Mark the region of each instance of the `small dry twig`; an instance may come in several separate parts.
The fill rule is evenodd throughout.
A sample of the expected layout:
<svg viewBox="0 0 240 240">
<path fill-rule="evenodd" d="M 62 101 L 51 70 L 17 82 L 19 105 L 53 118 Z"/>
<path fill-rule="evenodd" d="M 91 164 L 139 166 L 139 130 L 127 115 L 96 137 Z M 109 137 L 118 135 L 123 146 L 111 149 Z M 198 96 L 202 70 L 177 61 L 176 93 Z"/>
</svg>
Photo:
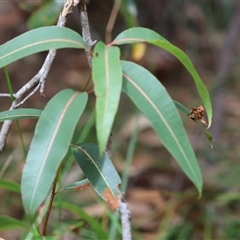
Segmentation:
<svg viewBox="0 0 240 240">
<path fill-rule="evenodd" d="M 114 4 L 111 14 L 106 27 L 106 31 L 105 38 L 106 44 L 109 44 L 112 40 L 112 30 L 116 21 L 117 16 L 121 5 L 121 1 L 115 1 Z"/>
</svg>

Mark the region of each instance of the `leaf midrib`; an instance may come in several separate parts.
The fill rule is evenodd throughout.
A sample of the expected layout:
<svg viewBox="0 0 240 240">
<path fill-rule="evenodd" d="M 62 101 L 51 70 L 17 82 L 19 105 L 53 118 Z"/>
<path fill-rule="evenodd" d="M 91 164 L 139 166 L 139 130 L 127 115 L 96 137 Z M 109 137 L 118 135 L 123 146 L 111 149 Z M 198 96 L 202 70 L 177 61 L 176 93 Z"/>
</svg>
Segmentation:
<svg viewBox="0 0 240 240">
<path fill-rule="evenodd" d="M 89 155 L 87 151 L 81 147 L 77 145 L 71 145 L 81 150 L 92 162 L 100 174 L 105 183 L 111 191 L 111 192 L 113 195 L 114 197 L 115 195 L 113 191 L 112 191 L 111 187 L 108 182 L 106 177 L 102 174 L 102 172 L 95 161 L 94 160 L 91 156 L 92 155 Z"/>
<path fill-rule="evenodd" d="M 77 95 L 79 94 L 79 92 L 75 92 L 68 101 L 65 106 L 60 116 L 59 120 L 52 137 L 47 149 L 46 153 L 45 154 L 42 162 L 41 167 L 38 173 L 36 180 L 35 187 L 34 187 L 30 203 L 30 210 L 32 207 L 33 201 L 35 197 L 35 193 L 36 193 L 39 182 L 44 168 L 46 163 L 46 161 L 49 155 L 50 149 L 51 151 L 52 146 L 57 134 L 61 124 L 64 116 L 65 116 L 66 111 L 67 111 L 69 106 Z"/>
<path fill-rule="evenodd" d="M 104 121 L 102 121 L 102 131 L 104 130 L 105 120 L 106 120 L 106 116 L 108 112 L 109 95 L 109 63 L 108 54 L 109 52 L 107 47 L 105 46 L 104 45 L 105 59 L 105 65 L 106 81 L 106 98 L 104 110 L 104 118 L 103 116 Z"/>
<path fill-rule="evenodd" d="M 85 49 L 84 45 L 81 44 L 81 43 L 71 40 L 66 39 L 62 39 L 56 38 L 58 39 L 54 39 L 41 41 L 36 42 L 23 47 L 22 47 L 10 52 L 11 53 L 6 54 L 1 57 L 0 56 L 0 60 L 5 58 L 8 57 L 13 54 L 19 52 L 23 50 L 37 45 L 42 44 L 53 42 L 61 42 L 72 43 L 78 46 L 81 46 L 79 47 Z"/>
<path fill-rule="evenodd" d="M 193 170 L 193 169 L 189 163 L 188 159 L 178 140 L 176 136 L 172 130 L 171 129 L 164 117 L 153 102 L 151 100 L 139 86 L 129 77 L 125 74 L 123 72 L 123 76 L 137 89 L 150 104 L 155 110 L 167 128 L 170 133 L 177 144 L 178 148 L 179 148 L 181 153 L 188 165 L 191 171 L 195 177 L 196 180 L 198 178 Z"/>
</svg>

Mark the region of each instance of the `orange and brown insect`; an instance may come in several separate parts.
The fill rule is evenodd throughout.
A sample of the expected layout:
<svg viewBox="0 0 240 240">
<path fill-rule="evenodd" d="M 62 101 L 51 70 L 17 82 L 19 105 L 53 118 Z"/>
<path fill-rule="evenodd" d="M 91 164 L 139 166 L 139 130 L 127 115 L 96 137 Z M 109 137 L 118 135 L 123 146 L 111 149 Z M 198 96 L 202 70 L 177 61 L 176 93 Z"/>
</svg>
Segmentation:
<svg viewBox="0 0 240 240">
<path fill-rule="evenodd" d="M 201 105 L 195 108 L 192 108 L 189 114 L 188 115 L 192 120 L 197 121 L 197 120 L 206 125 L 207 125 L 207 124 L 204 118 L 203 113 L 204 115 L 204 110 L 205 110 L 203 106 Z"/>
</svg>

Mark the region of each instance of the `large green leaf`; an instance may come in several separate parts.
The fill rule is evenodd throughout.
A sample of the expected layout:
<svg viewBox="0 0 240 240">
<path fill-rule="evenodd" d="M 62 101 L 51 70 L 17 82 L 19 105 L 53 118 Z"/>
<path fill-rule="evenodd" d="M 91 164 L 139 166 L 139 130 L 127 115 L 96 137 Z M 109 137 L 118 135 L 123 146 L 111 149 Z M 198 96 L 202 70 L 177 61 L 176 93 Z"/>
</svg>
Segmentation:
<svg viewBox="0 0 240 240">
<path fill-rule="evenodd" d="M 44 51 L 51 49 L 70 48 L 74 48 L 83 49 L 87 48 L 86 44 L 80 35 L 72 30 L 64 27 L 50 26 L 48 27 L 43 27 L 29 31 L 11 40 L 0 46 L 0 68 L 1 68 L 17 60 L 32 54 Z"/>
<path fill-rule="evenodd" d="M 92 74 L 94 85 L 94 90 L 97 97 L 96 108 L 96 122 L 97 136 L 100 152 L 103 152 L 107 143 L 113 123 L 118 107 L 121 92 L 122 84 L 122 73 L 120 61 L 120 51 L 118 47 L 107 47 L 103 42 L 99 42 L 94 49 L 93 57 L 92 61 L 93 65 Z"/>
<path fill-rule="evenodd" d="M 152 74 L 142 67 L 134 63 L 130 62 L 122 61 L 123 77 L 123 89 L 139 109 L 144 113 L 151 123 L 155 131 L 162 142 L 179 164 L 182 169 L 195 185 L 201 195 L 202 187 L 202 178 L 199 166 L 192 148 L 190 144 L 180 117 L 172 99 L 170 97 L 166 90 L 163 86 Z"/>
<path fill-rule="evenodd" d="M 76 125 L 86 105 L 88 96 L 87 93 L 82 93 L 69 89 L 67 89 L 60 92 L 50 100 L 41 115 L 37 124 L 34 137 L 31 144 L 27 157 L 26 163 L 23 170 L 21 185 L 22 198 L 25 211 L 30 214 L 34 214 L 34 213 L 46 197 L 49 191 L 60 163 L 66 154 Z"/>
<path fill-rule="evenodd" d="M 39 118 L 42 112 L 42 110 L 36 109 L 26 108 L 22 108 L 20 109 L 16 109 L 0 112 L 0 122 L 7 120 L 12 120 L 24 118 Z"/>
<path fill-rule="evenodd" d="M 119 184 L 121 184 L 121 180 L 116 170 L 111 161 L 106 153 L 104 153 L 102 158 L 100 155 L 98 146 L 92 143 L 83 143 L 75 145 L 71 145 L 72 150 L 75 157 L 78 163 L 85 175 L 91 183 L 95 190 L 103 200 L 107 202 L 111 208 L 115 211 L 118 206 L 121 195 L 119 188 Z"/>
<path fill-rule="evenodd" d="M 138 27 L 132 28 L 122 32 L 115 39 L 110 45 L 117 45 L 133 43 L 146 42 L 155 45 L 164 49 L 172 54 L 182 62 L 182 63 L 192 76 L 195 82 L 196 86 L 205 108 L 208 116 L 208 127 L 210 127 L 212 120 L 212 107 L 210 97 L 208 92 L 205 86 L 197 72 L 194 67 L 191 61 L 184 52 L 169 42 L 157 33 L 149 29 Z"/>
</svg>

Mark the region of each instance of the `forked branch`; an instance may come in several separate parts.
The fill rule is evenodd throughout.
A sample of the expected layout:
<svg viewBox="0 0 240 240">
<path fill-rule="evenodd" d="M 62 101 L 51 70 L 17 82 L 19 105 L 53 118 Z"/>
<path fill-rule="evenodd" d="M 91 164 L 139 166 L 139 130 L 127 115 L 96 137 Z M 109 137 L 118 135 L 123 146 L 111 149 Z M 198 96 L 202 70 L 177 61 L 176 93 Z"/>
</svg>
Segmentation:
<svg viewBox="0 0 240 240">
<path fill-rule="evenodd" d="M 56 55 L 56 51 L 55 49 L 51 49 L 48 54 L 41 68 L 37 74 L 29 81 L 14 94 L 14 100 L 9 110 L 16 108 L 23 103 L 40 89 L 40 95 L 44 95 L 45 80 L 51 67 L 53 61 Z M 62 13 L 61 12 L 58 20 L 57 25 L 57 26 L 64 27 L 66 22 L 67 18 L 67 17 L 72 11 L 73 7 L 77 6 L 79 4 L 79 0 L 67 0 L 66 4 L 64 6 Z M 13 121 L 9 120 L 3 123 L 0 133 L 0 153 L 2 152 L 4 148 L 6 143 L 6 139 L 10 129 L 12 122 Z M 4 97 L 9 96 L 6 94 L 0 94 L 0 97 Z"/>
</svg>

